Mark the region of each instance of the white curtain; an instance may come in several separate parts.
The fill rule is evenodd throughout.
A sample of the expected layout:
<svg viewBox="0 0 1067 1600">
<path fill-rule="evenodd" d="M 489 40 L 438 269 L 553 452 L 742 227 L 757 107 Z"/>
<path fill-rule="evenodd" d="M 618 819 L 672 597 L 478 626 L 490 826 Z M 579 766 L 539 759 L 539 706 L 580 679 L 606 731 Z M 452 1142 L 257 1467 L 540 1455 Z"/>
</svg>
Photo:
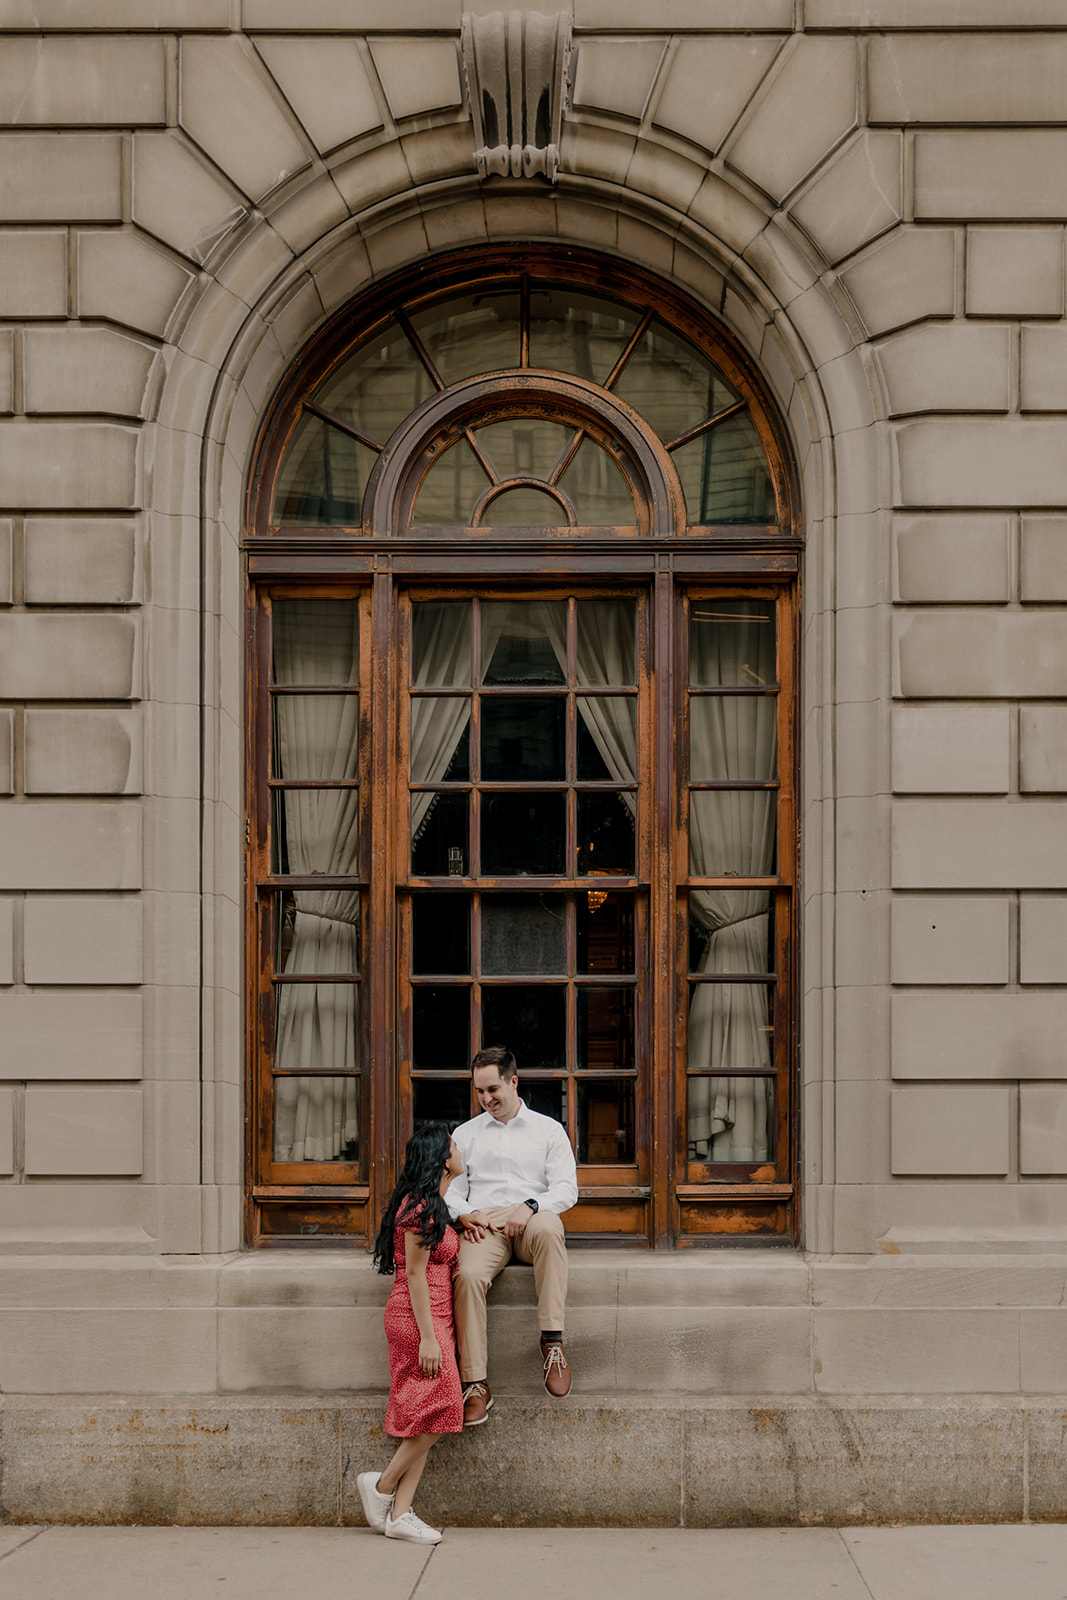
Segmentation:
<svg viewBox="0 0 1067 1600">
<path fill-rule="evenodd" d="M 773 1155 L 773 1079 L 743 1075 L 772 1068 L 773 1056 L 765 984 L 694 984 L 688 1026 L 688 1068 L 710 1074 L 688 1079 L 688 1143 L 690 1159 L 720 1162 L 765 1161 Z M 692 697 L 690 704 L 690 773 L 706 781 L 770 781 L 777 769 L 775 698 L 750 696 Z M 690 868 L 694 875 L 764 876 L 773 871 L 776 792 L 755 790 L 715 790 L 690 794 Z M 775 677 L 775 627 L 756 602 L 735 607 L 719 602 L 720 625 L 692 627 L 691 682 L 706 686 L 772 683 Z M 706 974 L 768 971 L 769 890 L 710 890 L 690 893 L 690 916 L 708 935 L 699 971 Z"/>
<path fill-rule="evenodd" d="M 353 982 L 276 984 L 276 1067 L 308 1075 L 275 1077 L 274 1158 L 286 1162 L 336 1160 L 359 1141 L 358 1106 L 359 1036 L 358 987 Z M 357 776 L 358 698 L 357 694 L 275 695 L 275 774 L 285 778 L 352 780 Z M 279 684 L 355 683 L 358 666 L 357 618 L 354 603 L 322 602 L 276 602 L 274 624 L 274 683 Z M 356 873 L 358 864 L 358 791 L 354 789 L 299 790 L 281 790 L 289 872 L 295 875 Z M 358 968 L 359 891 L 301 889 L 294 893 L 291 940 L 283 974 L 355 974 Z"/>
</svg>

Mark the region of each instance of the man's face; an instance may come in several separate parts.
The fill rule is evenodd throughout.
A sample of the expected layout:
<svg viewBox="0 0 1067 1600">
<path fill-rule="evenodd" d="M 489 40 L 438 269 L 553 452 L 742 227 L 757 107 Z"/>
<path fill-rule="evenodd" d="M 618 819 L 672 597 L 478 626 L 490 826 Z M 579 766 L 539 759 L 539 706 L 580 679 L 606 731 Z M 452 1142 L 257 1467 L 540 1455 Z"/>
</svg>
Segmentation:
<svg viewBox="0 0 1067 1600">
<path fill-rule="evenodd" d="M 474 1069 L 473 1080 L 478 1101 L 483 1111 L 488 1111 L 498 1122 L 508 1122 L 518 1113 L 520 1102 L 517 1077 L 502 1077 L 499 1069 L 495 1064 Z"/>
</svg>

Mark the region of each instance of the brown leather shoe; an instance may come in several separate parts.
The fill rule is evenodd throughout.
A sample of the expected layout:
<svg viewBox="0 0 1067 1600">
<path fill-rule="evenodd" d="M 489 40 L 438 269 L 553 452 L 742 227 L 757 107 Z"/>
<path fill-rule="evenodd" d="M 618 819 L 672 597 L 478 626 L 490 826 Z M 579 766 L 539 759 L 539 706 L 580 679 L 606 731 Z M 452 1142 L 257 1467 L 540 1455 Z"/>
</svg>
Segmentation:
<svg viewBox="0 0 1067 1600">
<path fill-rule="evenodd" d="M 464 1403 L 463 1418 L 464 1427 L 471 1427 L 486 1423 L 488 1412 L 494 1404 L 487 1381 L 481 1380 L 466 1385 L 463 1390 L 463 1399 Z"/>
<path fill-rule="evenodd" d="M 562 1343 L 556 1342 L 546 1342 L 541 1340 L 541 1349 L 544 1365 L 544 1383 L 546 1391 L 555 1398 L 562 1398 L 569 1394 L 572 1380 L 571 1371 L 564 1353 Z"/>
</svg>

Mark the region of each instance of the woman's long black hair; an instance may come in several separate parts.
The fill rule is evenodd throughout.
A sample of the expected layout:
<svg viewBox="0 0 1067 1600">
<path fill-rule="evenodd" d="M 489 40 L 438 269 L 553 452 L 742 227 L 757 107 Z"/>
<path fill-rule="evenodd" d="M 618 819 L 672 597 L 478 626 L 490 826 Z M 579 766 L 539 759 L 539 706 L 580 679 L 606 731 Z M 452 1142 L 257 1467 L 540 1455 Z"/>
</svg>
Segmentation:
<svg viewBox="0 0 1067 1600">
<path fill-rule="evenodd" d="M 452 1220 L 440 1191 L 440 1182 L 451 1150 L 451 1134 L 445 1123 L 434 1122 L 416 1130 L 408 1141 L 402 1173 L 384 1213 L 374 1244 L 374 1263 L 380 1274 L 389 1275 L 395 1271 L 394 1230 L 398 1213 L 409 1199 L 423 1226 L 419 1242 L 429 1250 L 441 1243 Z"/>
</svg>

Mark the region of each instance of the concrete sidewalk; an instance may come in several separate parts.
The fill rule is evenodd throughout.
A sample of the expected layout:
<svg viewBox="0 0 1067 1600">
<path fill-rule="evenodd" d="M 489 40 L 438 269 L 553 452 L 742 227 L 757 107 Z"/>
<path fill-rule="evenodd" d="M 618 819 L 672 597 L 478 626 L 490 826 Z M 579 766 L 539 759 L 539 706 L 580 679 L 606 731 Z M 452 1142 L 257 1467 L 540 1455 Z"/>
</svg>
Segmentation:
<svg viewBox="0 0 1067 1600">
<path fill-rule="evenodd" d="M 343 1600 L 631 1600 L 664 1594 L 688 1597 L 781 1595 L 784 1600 L 1067 1600 L 1067 1525 L 1001 1525 L 758 1530 L 632 1529 L 453 1529 L 435 1550 L 388 1542 L 364 1528 L 0 1528 L 0 1592 L 6 1600 L 222 1600 L 301 1600 L 333 1596 Z"/>
</svg>

